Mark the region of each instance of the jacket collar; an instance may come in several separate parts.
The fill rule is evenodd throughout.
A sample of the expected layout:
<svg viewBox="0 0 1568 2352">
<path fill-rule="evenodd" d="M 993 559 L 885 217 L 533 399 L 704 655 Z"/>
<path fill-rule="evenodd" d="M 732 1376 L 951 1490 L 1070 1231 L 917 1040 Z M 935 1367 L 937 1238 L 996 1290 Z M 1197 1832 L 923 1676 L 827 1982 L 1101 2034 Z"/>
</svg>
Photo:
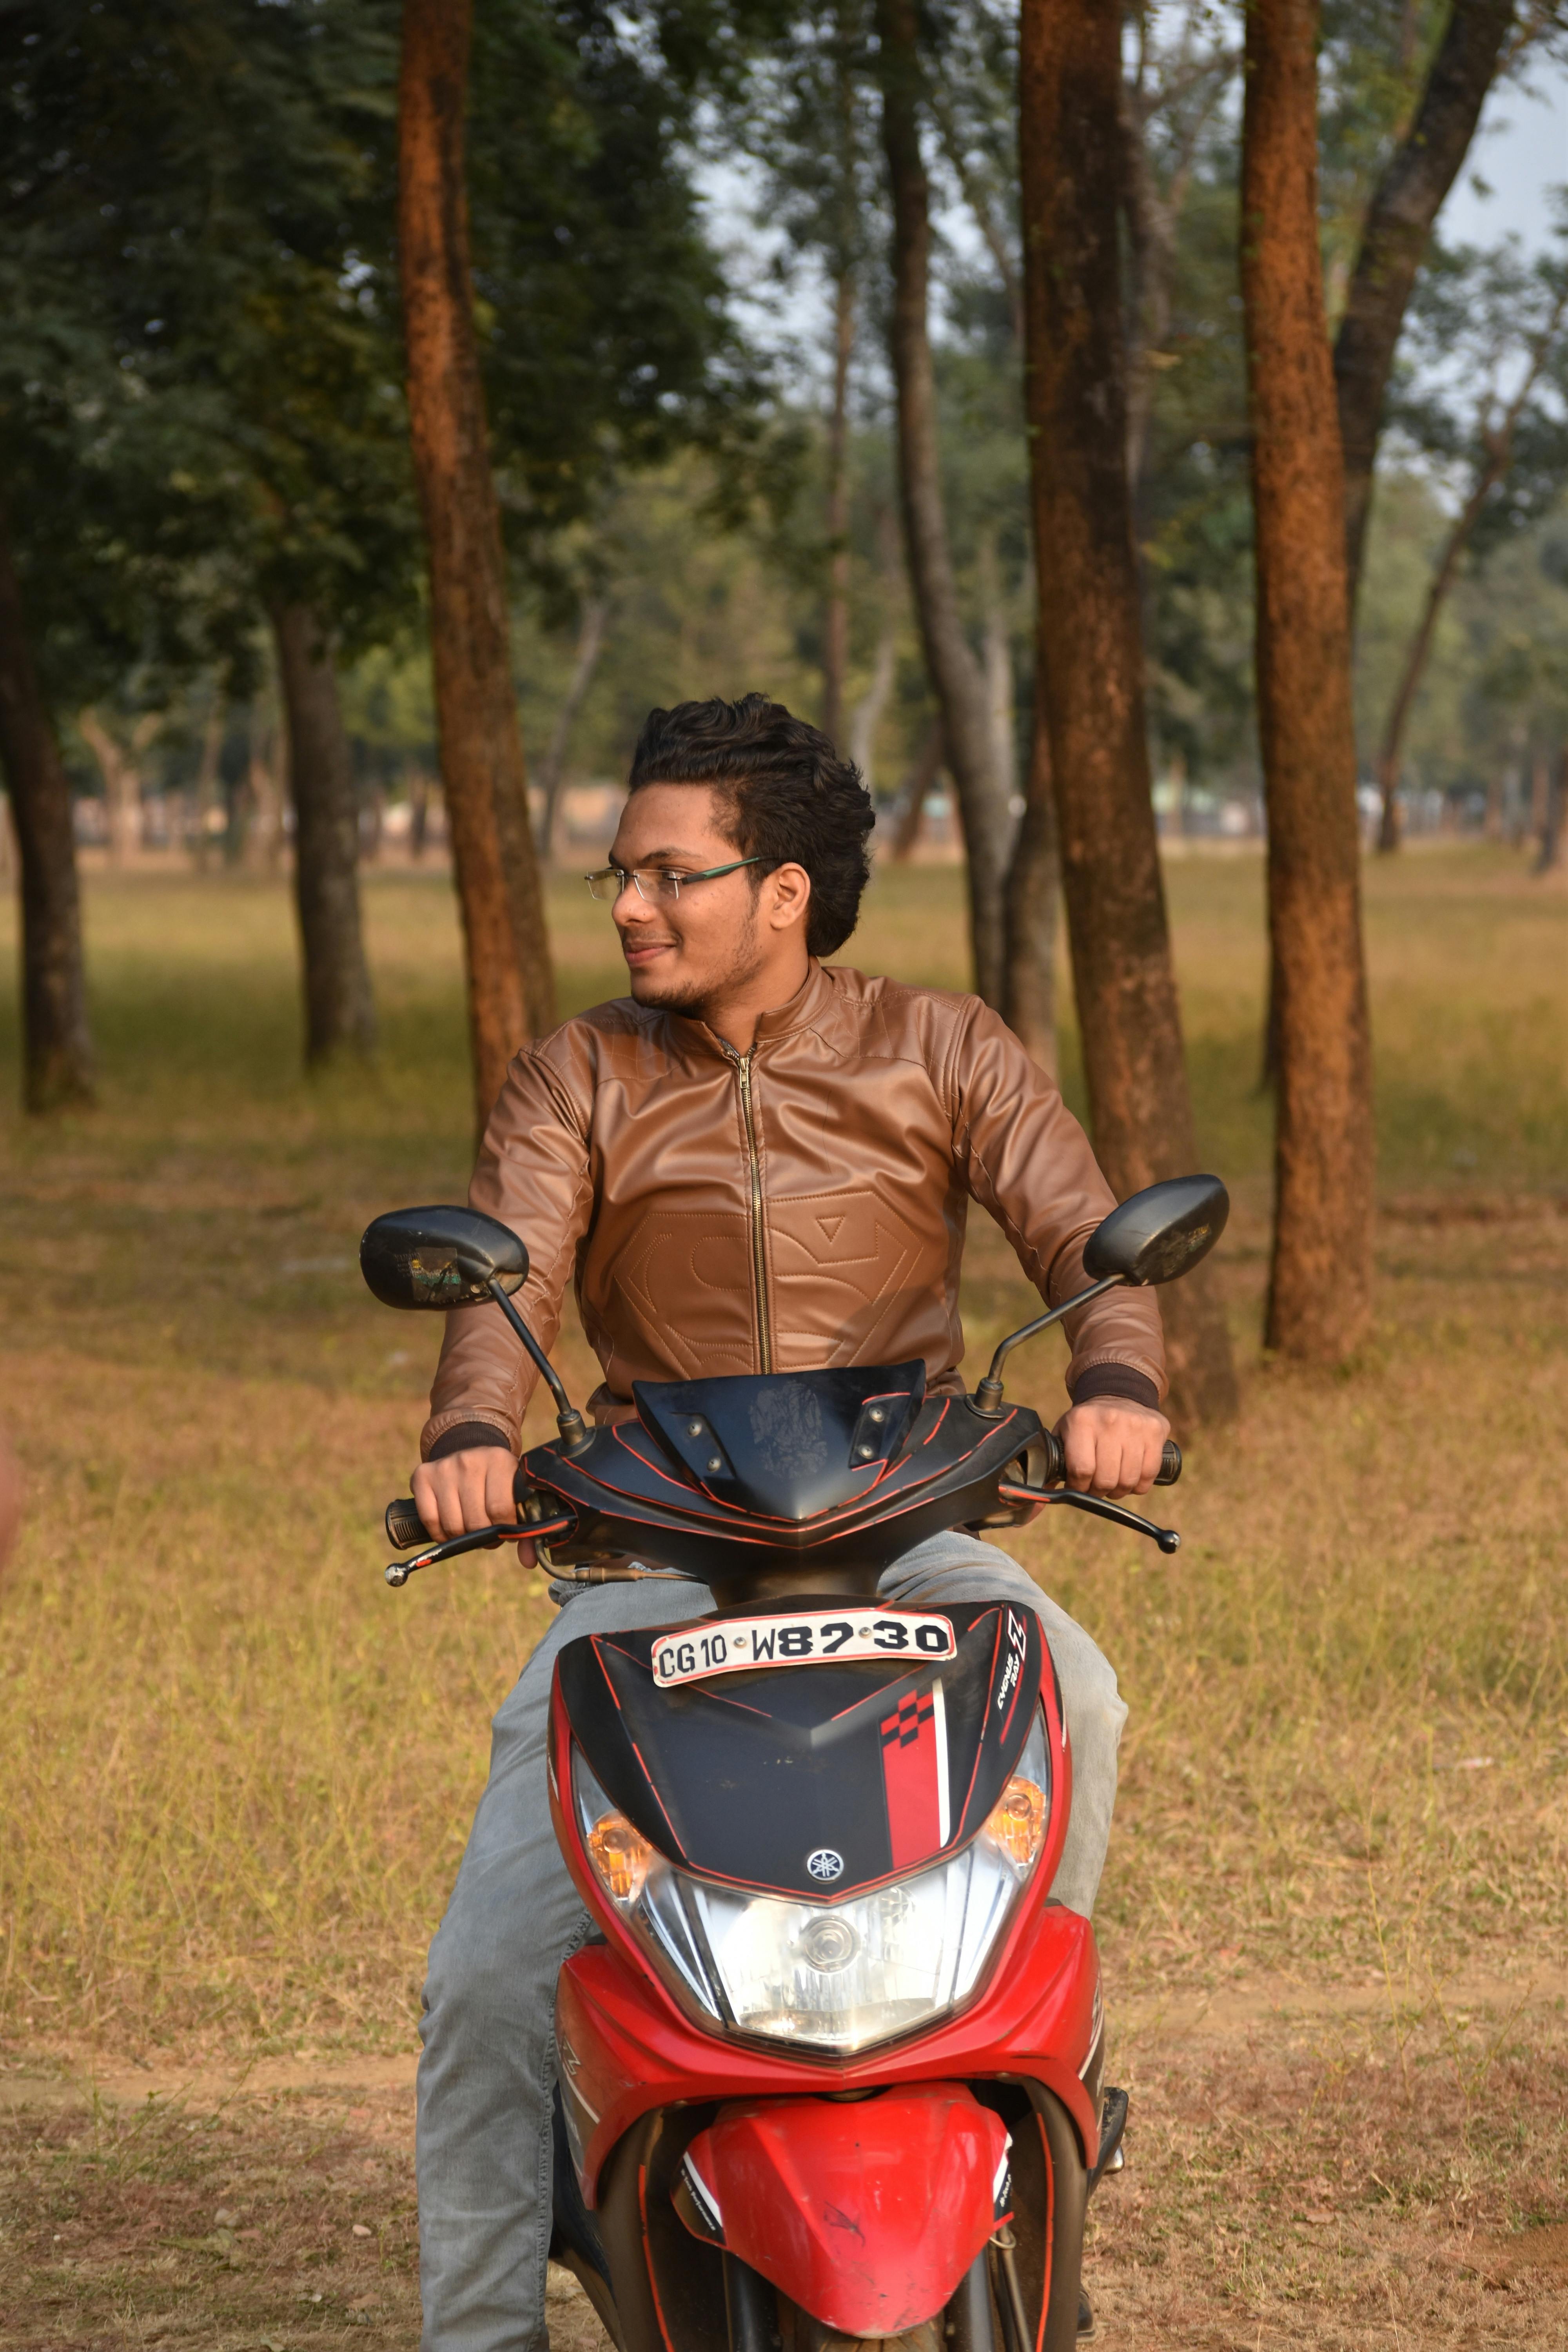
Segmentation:
<svg viewBox="0 0 1568 2352">
<path fill-rule="evenodd" d="M 832 982 L 815 957 L 809 961 L 807 978 L 789 1000 L 762 1014 L 757 1024 L 755 1044 L 758 1050 L 811 1025 L 820 1018 L 835 996 Z M 668 1014 L 671 1034 L 683 1048 L 716 1054 L 729 1059 L 732 1050 L 707 1024 L 684 1015 Z"/>
</svg>

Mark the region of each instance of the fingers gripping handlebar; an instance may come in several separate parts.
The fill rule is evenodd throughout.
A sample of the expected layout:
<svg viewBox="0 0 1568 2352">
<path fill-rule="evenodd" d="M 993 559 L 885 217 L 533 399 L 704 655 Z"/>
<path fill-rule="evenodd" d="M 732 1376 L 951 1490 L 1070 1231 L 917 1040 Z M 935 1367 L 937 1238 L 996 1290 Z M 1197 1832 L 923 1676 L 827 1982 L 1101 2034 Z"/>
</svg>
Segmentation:
<svg viewBox="0 0 1568 2352">
<path fill-rule="evenodd" d="M 557 1517 L 528 1519 L 480 1528 L 445 1541 L 431 1541 L 412 1498 L 398 1498 L 387 1506 L 384 1521 L 388 1539 L 399 1549 L 416 1543 L 426 1547 L 410 1559 L 387 1564 L 384 1573 L 387 1584 L 400 1588 L 415 1571 L 478 1549 L 495 1549 L 507 1540 L 544 1542 L 571 1533 L 575 1524 L 575 1515 L 568 1511 Z"/>
<path fill-rule="evenodd" d="M 1119 1505 L 1094 1495 L 1065 1488 L 1060 1483 L 1065 1475 L 1065 1448 L 1054 1433 L 1047 1432 L 1030 1450 L 1030 1467 L 1039 1465 L 1040 1485 L 1004 1480 L 997 1486 L 998 1500 L 1005 1505 L 1037 1507 L 1048 1504 L 1071 1507 L 1153 1539 L 1161 1550 L 1170 1554 L 1179 1549 L 1181 1538 L 1176 1530 L 1159 1528 Z M 1152 1484 L 1168 1487 L 1178 1481 L 1183 1467 L 1181 1450 L 1174 1441 L 1167 1440 L 1163 1445 L 1162 1462 Z"/>
<path fill-rule="evenodd" d="M 1065 1454 L 1061 1440 L 1052 1432 L 1047 1431 L 1039 1442 L 1043 1453 L 1042 1485 L 1052 1486 L 1065 1477 Z M 1182 1475 L 1183 1458 L 1180 1447 L 1173 1440 L 1166 1440 L 1163 1446 L 1161 1466 L 1152 1482 L 1155 1486 L 1164 1487 L 1175 1485 Z"/>
<path fill-rule="evenodd" d="M 1066 1476 L 1065 1449 L 1060 1439 L 1053 1432 L 1046 1432 L 1043 1442 L 1044 1461 L 1042 1476 L 1043 1484 L 1049 1486 L 1059 1484 Z M 1167 1440 L 1163 1445 L 1161 1465 L 1152 1481 L 1155 1487 L 1168 1487 L 1177 1483 L 1182 1474 L 1183 1459 L 1180 1448 L 1173 1440 Z"/>
</svg>

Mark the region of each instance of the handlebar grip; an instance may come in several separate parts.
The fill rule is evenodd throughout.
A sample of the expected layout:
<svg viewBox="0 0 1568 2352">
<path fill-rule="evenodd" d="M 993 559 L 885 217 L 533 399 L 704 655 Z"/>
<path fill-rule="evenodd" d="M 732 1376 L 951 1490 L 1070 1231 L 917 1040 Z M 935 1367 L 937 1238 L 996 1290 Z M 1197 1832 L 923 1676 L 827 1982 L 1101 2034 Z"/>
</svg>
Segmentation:
<svg viewBox="0 0 1568 2352">
<path fill-rule="evenodd" d="M 1065 1475 L 1065 1450 L 1060 1440 L 1053 1432 L 1046 1431 L 1041 1441 L 1044 1456 L 1041 1483 L 1049 1486 L 1060 1480 Z M 1183 1466 L 1182 1451 L 1174 1440 L 1166 1440 L 1163 1449 L 1162 1465 L 1152 1483 L 1157 1486 L 1172 1486 L 1181 1478 Z"/>
<path fill-rule="evenodd" d="M 389 1542 L 396 1549 L 408 1549 L 431 1540 L 413 1498 L 396 1498 L 387 1506 L 384 1517 L 384 1527 Z"/>
</svg>

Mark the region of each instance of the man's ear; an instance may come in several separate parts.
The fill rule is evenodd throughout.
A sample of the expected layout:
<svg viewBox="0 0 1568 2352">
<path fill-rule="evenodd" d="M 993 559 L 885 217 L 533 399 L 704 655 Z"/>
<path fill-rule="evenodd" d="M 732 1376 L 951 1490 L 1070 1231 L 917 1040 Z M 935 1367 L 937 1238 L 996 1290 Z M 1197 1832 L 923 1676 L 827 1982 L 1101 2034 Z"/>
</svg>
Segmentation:
<svg viewBox="0 0 1568 2352">
<path fill-rule="evenodd" d="M 786 863 L 774 869 L 766 878 L 765 887 L 771 895 L 768 928 L 781 931 L 804 923 L 808 910 L 811 889 L 810 877 L 804 867 L 795 863 Z"/>
</svg>

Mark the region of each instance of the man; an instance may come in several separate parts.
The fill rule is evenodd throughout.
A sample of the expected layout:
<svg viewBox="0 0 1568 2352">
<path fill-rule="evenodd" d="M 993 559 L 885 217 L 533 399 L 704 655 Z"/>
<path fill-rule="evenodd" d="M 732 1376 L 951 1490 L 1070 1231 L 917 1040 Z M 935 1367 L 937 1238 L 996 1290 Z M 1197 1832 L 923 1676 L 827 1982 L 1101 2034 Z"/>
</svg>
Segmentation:
<svg viewBox="0 0 1568 2352">
<path fill-rule="evenodd" d="M 486 1131 L 469 1198 L 525 1238 L 532 1268 L 518 1303 L 544 1347 L 554 1341 L 568 1280 L 605 1377 L 591 1405 L 601 1421 L 631 1412 L 631 1381 L 925 1358 L 928 1391 L 961 1390 L 957 1281 L 969 1199 L 1000 1221 L 1031 1279 L 1053 1303 L 1084 1287 L 1081 1244 L 1114 1203 L 1080 1129 L 1016 1039 L 978 1000 L 906 987 L 822 963 L 854 930 L 874 817 L 858 772 L 820 732 L 755 695 L 652 712 L 639 740 L 609 866 L 589 885 L 608 904 L 629 972 L 630 996 L 578 1017 L 517 1055 Z M 554 1979 L 589 1927 L 554 1845 L 545 1792 L 545 1727 L 552 1664 L 563 1642 L 591 1633 L 679 1621 L 711 1609 L 705 1586 L 666 1575 L 574 1592 L 495 1719 L 490 1776 L 429 1966 L 419 2079 L 418 2183 L 427 2352 L 544 2352 Z M 1104 1860 L 1123 1708 L 1111 1670 L 1091 1643 L 1005 1553 L 958 1532 L 922 1542 L 885 1573 L 881 1591 L 900 1603 L 1011 1598 L 1037 1609 L 1057 1662 L 1075 1759 L 1074 1813 L 1054 1893 L 1087 1916 Z M 514 1518 L 511 1478 L 533 1370 L 496 1308 L 449 1318 L 413 1491 L 432 1536 Z M 1058 1423 L 1072 1485 L 1112 1496 L 1148 1490 L 1167 1433 L 1159 1316 L 1148 1292 L 1110 1292 L 1068 1320 L 1070 1409 Z"/>
</svg>

